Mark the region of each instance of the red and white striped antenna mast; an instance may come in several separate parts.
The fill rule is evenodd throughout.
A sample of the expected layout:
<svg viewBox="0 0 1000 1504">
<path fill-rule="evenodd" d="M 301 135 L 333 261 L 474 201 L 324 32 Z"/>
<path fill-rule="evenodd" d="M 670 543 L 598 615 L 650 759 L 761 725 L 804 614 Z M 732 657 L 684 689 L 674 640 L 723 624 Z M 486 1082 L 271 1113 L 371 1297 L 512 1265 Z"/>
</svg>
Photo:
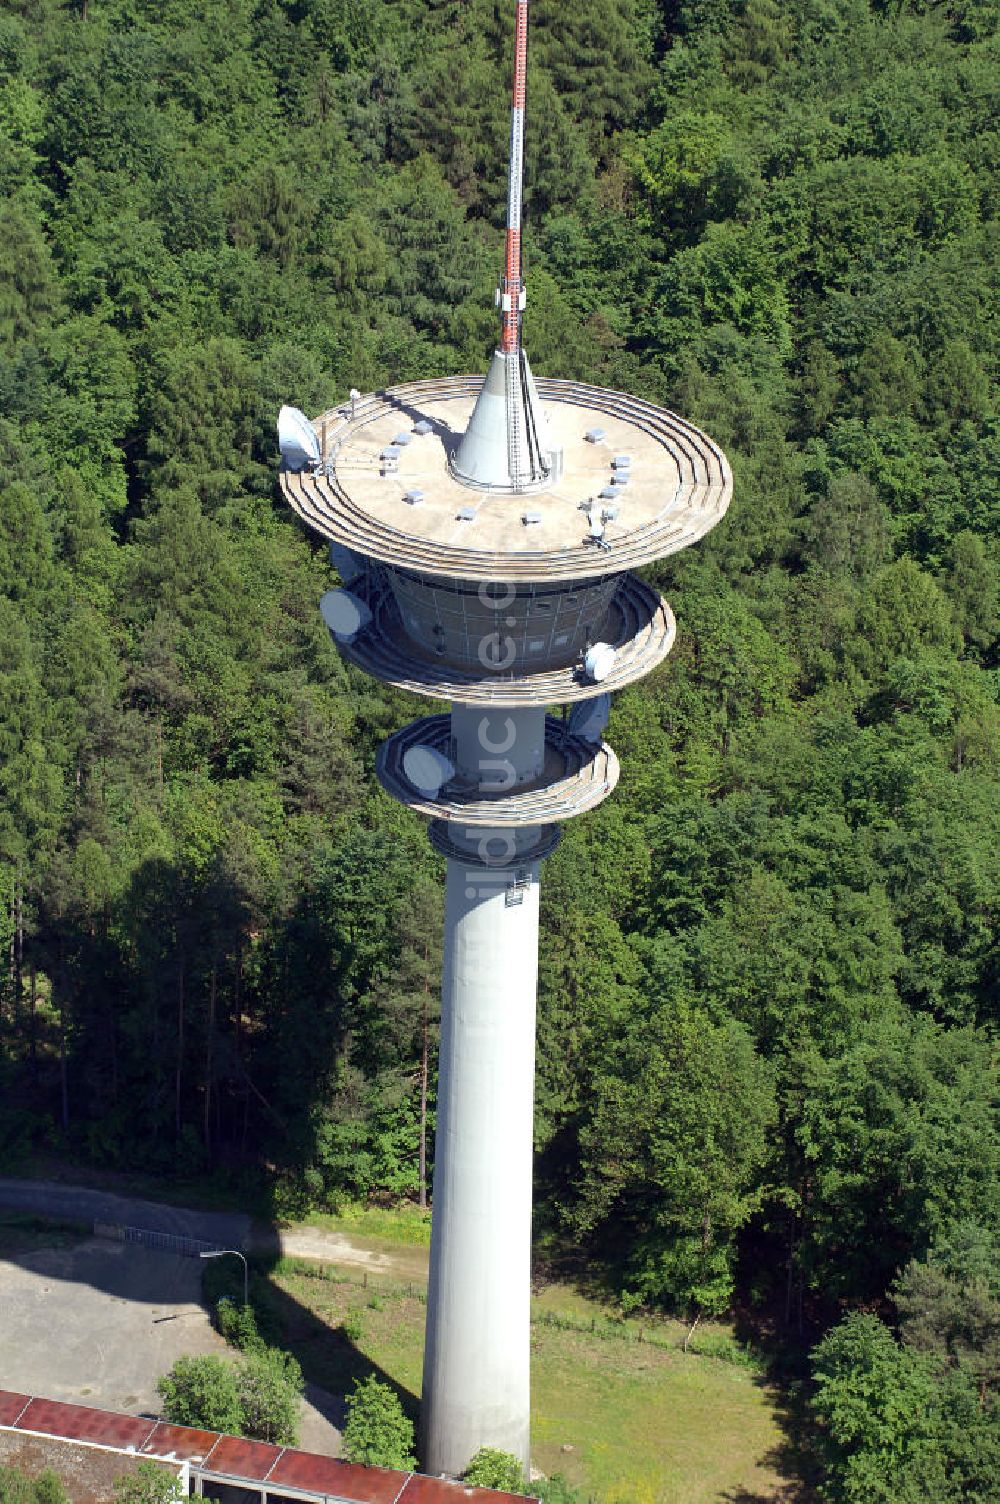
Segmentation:
<svg viewBox="0 0 1000 1504">
<path fill-rule="evenodd" d="M 522 243 L 524 139 L 526 96 L 529 0 L 516 0 L 515 47 L 511 125 L 505 271 L 498 293 L 498 302 L 501 309 L 501 351 L 510 354 L 519 351 L 521 338 L 521 319 L 526 299 L 523 276 Z"/>
<path fill-rule="evenodd" d="M 501 318 L 500 339 L 465 435 L 451 457 L 452 474 L 463 484 L 483 489 L 518 494 L 546 489 L 561 474 L 562 452 L 552 442 L 520 335 L 526 298 L 522 259 L 522 215 L 529 0 L 515 0 L 516 16 L 505 265 L 496 296 Z"/>
</svg>

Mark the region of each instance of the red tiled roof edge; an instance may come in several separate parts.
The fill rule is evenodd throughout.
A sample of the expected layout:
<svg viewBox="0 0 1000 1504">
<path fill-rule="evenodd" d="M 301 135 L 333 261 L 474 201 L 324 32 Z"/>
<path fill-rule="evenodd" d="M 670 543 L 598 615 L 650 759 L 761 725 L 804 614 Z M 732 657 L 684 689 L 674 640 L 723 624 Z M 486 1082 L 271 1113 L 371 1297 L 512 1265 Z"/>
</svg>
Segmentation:
<svg viewBox="0 0 1000 1504">
<path fill-rule="evenodd" d="M 144 1421 L 126 1414 L 0 1390 L 0 1429 L 29 1431 L 68 1441 L 85 1442 L 149 1456 L 165 1456 L 148 1447 L 159 1429 L 168 1430 L 178 1438 L 170 1453 L 184 1449 L 184 1436 L 191 1438 L 187 1460 L 204 1471 L 219 1471 L 263 1486 L 268 1481 L 280 1488 L 282 1481 L 305 1492 L 336 1495 L 359 1504 L 479 1504 L 524 1504 L 523 1497 L 469 1486 L 450 1479 L 356 1464 L 295 1448 L 282 1447 L 156 1421 L 147 1421 L 142 1441 L 136 1444 Z M 214 1469 L 211 1463 L 217 1452 L 230 1453 L 231 1462 L 248 1464 L 256 1454 L 264 1471 Z M 37 1406 L 34 1417 L 28 1413 Z"/>
</svg>

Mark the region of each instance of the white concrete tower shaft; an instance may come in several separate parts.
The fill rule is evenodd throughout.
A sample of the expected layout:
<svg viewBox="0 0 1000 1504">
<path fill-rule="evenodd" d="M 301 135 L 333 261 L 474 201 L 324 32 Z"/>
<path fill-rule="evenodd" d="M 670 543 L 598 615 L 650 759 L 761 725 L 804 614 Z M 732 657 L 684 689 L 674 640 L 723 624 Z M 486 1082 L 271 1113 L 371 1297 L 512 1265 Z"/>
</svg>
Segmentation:
<svg viewBox="0 0 1000 1504">
<path fill-rule="evenodd" d="M 428 1472 L 460 1474 L 482 1444 L 499 1447 L 529 1466 L 529 1380 L 533 1103 L 540 863 L 517 864 L 517 849 L 530 850 L 539 833 L 531 827 L 520 831 L 471 829 L 457 839 L 469 844 L 469 860 L 453 857 L 447 863 L 445 936 L 432 1237 L 423 1382 L 423 1458 Z M 453 707 L 453 744 L 458 775 L 496 793 L 537 779 L 544 764 L 545 709 Z"/>
</svg>

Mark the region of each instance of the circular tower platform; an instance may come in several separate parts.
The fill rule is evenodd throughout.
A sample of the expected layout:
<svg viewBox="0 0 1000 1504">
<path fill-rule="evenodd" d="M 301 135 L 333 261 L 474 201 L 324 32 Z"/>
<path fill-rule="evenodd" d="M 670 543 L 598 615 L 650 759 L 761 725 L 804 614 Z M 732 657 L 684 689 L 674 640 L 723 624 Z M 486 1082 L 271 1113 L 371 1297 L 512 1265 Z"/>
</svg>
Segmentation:
<svg viewBox="0 0 1000 1504">
<path fill-rule="evenodd" d="M 651 671 L 671 649 L 676 627 L 668 604 L 630 570 L 698 541 L 726 512 L 732 489 L 731 471 L 721 450 L 695 426 L 645 400 L 575 382 L 544 380 L 536 384 L 556 463 L 545 486 L 520 495 L 506 488 L 471 487 L 453 473 L 454 458 L 484 385 L 482 377 L 456 377 L 408 384 L 341 404 L 313 421 L 320 458 L 311 469 L 283 470 L 280 483 L 289 502 L 308 525 L 331 540 L 357 609 L 358 629 L 337 636 L 343 654 L 375 677 L 418 694 L 465 704 L 527 706 L 574 702 L 623 687 Z M 614 650 L 600 687 L 583 669 L 587 652 L 597 642 Z"/>
<path fill-rule="evenodd" d="M 565 380 L 538 380 L 537 386 L 551 434 L 562 455 L 561 471 L 542 489 L 520 496 L 507 490 L 473 489 L 455 477 L 450 466 L 483 384 L 482 377 L 456 377 L 408 384 L 364 397 L 324 413 L 314 421 L 323 460 L 316 472 L 282 473 L 286 498 L 309 526 L 332 540 L 392 568 L 448 580 L 550 583 L 601 579 L 645 564 L 696 543 L 726 512 L 733 488 L 727 458 L 708 436 L 682 418 L 640 398 Z M 590 514 L 600 515 L 601 538 L 591 531 Z"/>
<path fill-rule="evenodd" d="M 540 380 L 536 391 L 552 464 L 547 480 L 520 493 L 508 487 L 471 486 L 455 473 L 455 459 L 490 379 L 469 376 L 417 382 L 354 398 L 312 420 L 318 457 L 309 467 L 282 470 L 281 486 L 290 504 L 309 526 L 328 538 L 347 589 L 343 630 L 332 629 L 344 656 L 385 683 L 458 706 L 505 707 L 522 713 L 611 693 L 642 677 L 666 657 L 675 639 L 675 622 L 668 603 L 631 570 L 694 543 L 719 521 L 729 505 L 733 480 L 726 457 L 710 438 L 682 418 L 640 398 L 571 381 Z M 424 742 L 445 753 L 450 745 L 445 720 L 427 720 L 386 744 L 378 770 L 389 792 L 442 825 L 466 825 L 551 826 L 601 802 L 617 782 L 617 763 L 605 745 L 581 743 L 569 781 L 559 757 L 541 756 L 533 790 L 486 800 L 462 794 L 428 800 L 406 780 L 401 752 Z M 598 644 L 606 656 L 600 676 L 587 670 L 588 654 Z"/>
</svg>

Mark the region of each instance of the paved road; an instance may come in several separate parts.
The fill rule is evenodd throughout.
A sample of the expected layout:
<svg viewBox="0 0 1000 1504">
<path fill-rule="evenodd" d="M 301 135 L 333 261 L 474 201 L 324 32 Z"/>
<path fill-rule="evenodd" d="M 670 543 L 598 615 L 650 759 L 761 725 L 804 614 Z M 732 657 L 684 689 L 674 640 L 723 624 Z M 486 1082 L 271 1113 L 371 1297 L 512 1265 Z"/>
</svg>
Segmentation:
<svg viewBox="0 0 1000 1504">
<path fill-rule="evenodd" d="M 175 1207 L 107 1192 L 78 1187 L 60 1182 L 1 1177 L 0 1182 L 0 1206 L 54 1218 L 93 1223 L 97 1221 L 119 1223 L 260 1252 L 274 1252 L 361 1268 L 390 1280 L 415 1282 L 427 1279 L 428 1249 L 420 1247 L 388 1247 L 376 1239 L 349 1237 L 334 1231 L 306 1226 L 278 1229 L 254 1226 L 250 1217 L 239 1213 L 209 1212 Z"/>
<path fill-rule="evenodd" d="M 120 1223 L 242 1248 L 248 1245 L 252 1220 L 246 1215 L 191 1210 L 56 1182 L 0 1177 L 0 1206 L 57 1219 L 92 1223 L 96 1221 Z"/>
</svg>

